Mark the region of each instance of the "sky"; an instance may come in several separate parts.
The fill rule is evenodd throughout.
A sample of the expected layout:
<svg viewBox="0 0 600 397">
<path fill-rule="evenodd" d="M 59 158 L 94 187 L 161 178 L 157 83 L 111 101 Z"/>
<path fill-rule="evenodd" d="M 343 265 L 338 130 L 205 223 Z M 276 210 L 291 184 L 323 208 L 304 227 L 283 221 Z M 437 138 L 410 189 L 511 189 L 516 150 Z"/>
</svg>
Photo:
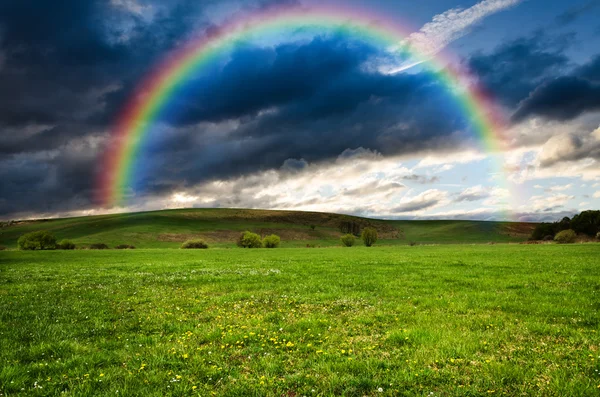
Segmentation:
<svg viewBox="0 0 600 397">
<path fill-rule="evenodd" d="M 0 219 L 26 219 L 191 207 L 254 208 L 334 212 L 392 219 L 454 219 L 552 221 L 590 209 L 600 209 L 600 0 L 424 0 L 420 1 L 386 0 L 173 0 L 103 0 L 44 2 L 33 0 L 10 0 L 0 2 Z M 341 12 L 349 7 L 374 19 L 379 14 L 408 32 L 397 47 L 414 49 L 418 59 L 377 43 L 331 29 L 300 35 L 287 30 L 268 37 L 251 38 L 225 51 L 215 63 L 192 74 L 149 130 L 135 163 L 133 177 L 122 202 L 99 201 L 99 177 L 107 172 L 104 157 L 115 145 L 115 124 L 145 77 L 184 45 L 199 41 L 230 22 L 277 9 L 317 9 L 324 6 Z M 494 133 L 502 137 L 493 151 L 479 138 L 470 116 L 460 109 L 456 91 L 440 80 L 438 72 L 447 68 L 464 70 L 471 84 L 484 90 L 504 123 Z"/>
</svg>

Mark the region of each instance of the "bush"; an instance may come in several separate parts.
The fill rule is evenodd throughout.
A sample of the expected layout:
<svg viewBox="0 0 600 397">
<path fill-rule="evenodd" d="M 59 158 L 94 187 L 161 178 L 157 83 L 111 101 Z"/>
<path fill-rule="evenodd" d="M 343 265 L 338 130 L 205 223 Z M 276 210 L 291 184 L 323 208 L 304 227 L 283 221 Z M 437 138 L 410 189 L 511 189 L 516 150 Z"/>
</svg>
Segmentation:
<svg viewBox="0 0 600 397">
<path fill-rule="evenodd" d="M 569 229 L 569 230 L 562 231 L 557 234 L 554 239 L 557 242 L 561 244 L 567 244 L 574 243 L 577 236 L 574 230 Z"/>
<path fill-rule="evenodd" d="M 18 243 L 19 249 L 24 250 L 54 250 L 56 247 L 56 238 L 50 233 L 46 231 L 38 231 L 24 234 L 18 239 Z"/>
<path fill-rule="evenodd" d="M 109 248 L 106 244 L 102 243 L 93 243 L 95 244 L 90 244 L 88 248 L 94 250 L 102 250 L 109 249 Z"/>
<path fill-rule="evenodd" d="M 351 234 L 347 234 L 342 236 L 341 237 L 341 241 L 344 246 L 348 247 L 352 247 L 355 243 L 355 236 Z"/>
<path fill-rule="evenodd" d="M 250 232 L 251 231 L 246 231 L 241 234 L 237 242 L 237 246 L 244 248 L 262 248 L 262 243 L 261 238 L 258 234 Z"/>
<path fill-rule="evenodd" d="M 194 240 L 189 240 L 183 243 L 181 247 L 181 249 L 207 249 L 208 245 L 204 240 L 200 239 L 196 239 Z"/>
<path fill-rule="evenodd" d="M 600 240 L 600 233 L 599 231 L 596 235 L 596 239 L 599 240 Z"/>
<path fill-rule="evenodd" d="M 554 237 L 552 235 L 548 235 L 544 237 L 543 240 L 544 241 L 553 241 L 554 239 Z"/>
<path fill-rule="evenodd" d="M 126 244 L 120 244 L 122 245 L 118 245 L 114 248 L 117 249 L 135 249 L 135 246 Z"/>
<path fill-rule="evenodd" d="M 2 251 L 6 250 L 6 247 L 1 245 L 0 246 L 0 251 Z"/>
<path fill-rule="evenodd" d="M 268 248 L 276 248 L 279 246 L 280 242 L 280 237 L 276 235 L 272 234 L 273 235 L 267 236 L 263 239 L 263 247 Z"/>
<path fill-rule="evenodd" d="M 72 241 L 64 239 L 57 244 L 56 248 L 60 250 L 73 250 L 77 247 L 75 245 Z"/>
<path fill-rule="evenodd" d="M 365 245 L 365 246 L 370 247 L 376 242 L 378 237 L 377 230 L 371 227 L 368 227 L 363 230 L 361 237 Z"/>
</svg>

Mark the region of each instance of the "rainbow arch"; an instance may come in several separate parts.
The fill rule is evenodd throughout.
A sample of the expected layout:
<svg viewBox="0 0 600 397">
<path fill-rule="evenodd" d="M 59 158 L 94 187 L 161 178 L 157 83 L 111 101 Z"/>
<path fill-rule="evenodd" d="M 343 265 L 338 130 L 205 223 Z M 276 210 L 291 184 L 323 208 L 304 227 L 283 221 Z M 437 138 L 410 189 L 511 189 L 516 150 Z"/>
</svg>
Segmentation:
<svg viewBox="0 0 600 397">
<path fill-rule="evenodd" d="M 410 34 L 400 24 L 388 20 L 384 17 L 346 8 L 317 8 L 305 9 L 294 8 L 255 12 L 232 21 L 173 52 L 148 75 L 141 82 L 117 120 L 113 132 L 113 141 L 104 156 L 97 189 L 99 202 L 106 206 L 118 206 L 124 204 L 126 193 L 133 181 L 136 158 L 140 155 L 141 146 L 150 129 L 162 110 L 192 75 L 213 62 L 222 53 L 251 36 L 267 35 L 295 27 L 310 30 L 331 29 L 391 47 L 397 46 Z M 458 105 L 471 121 L 484 149 L 489 152 L 504 152 L 504 141 L 501 136 L 503 122 L 491 99 L 480 85 L 474 82 L 467 70 L 448 68 L 447 58 L 439 54 L 432 58 L 426 57 L 413 48 L 405 48 L 411 56 L 422 61 L 455 96 Z"/>
</svg>

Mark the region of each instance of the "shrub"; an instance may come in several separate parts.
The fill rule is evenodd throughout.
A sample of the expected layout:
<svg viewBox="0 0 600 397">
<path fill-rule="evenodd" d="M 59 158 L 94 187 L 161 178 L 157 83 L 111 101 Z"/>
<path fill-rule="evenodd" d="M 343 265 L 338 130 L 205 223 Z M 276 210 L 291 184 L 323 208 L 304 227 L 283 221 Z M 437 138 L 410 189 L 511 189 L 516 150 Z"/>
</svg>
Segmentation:
<svg viewBox="0 0 600 397">
<path fill-rule="evenodd" d="M 244 248 L 262 248 L 262 242 L 260 237 L 258 234 L 250 232 L 251 231 L 246 231 L 241 234 L 237 242 L 237 246 Z"/>
<path fill-rule="evenodd" d="M 596 239 L 599 240 L 600 240 L 600 233 L 599 231 L 596 235 Z"/>
<path fill-rule="evenodd" d="M 562 231 L 557 234 L 554 239 L 557 242 L 561 244 L 567 244 L 574 243 L 577 236 L 574 230 L 569 229 L 569 230 Z"/>
<path fill-rule="evenodd" d="M 50 233 L 46 231 L 38 231 L 24 234 L 18 239 L 18 243 L 19 249 L 24 250 L 54 250 L 56 247 L 56 238 Z"/>
<path fill-rule="evenodd" d="M 266 248 L 276 248 L 279 246 L 280 242 L 280 237 L 274 234 L 267 236 L 263 239 L 263 246 Z"/>
<path fill-rule="evenodd" d="M 554 239 L 555 238 L 551 235 L 546 235 L 543 239 L 543 241 L 553 241 Z"/>
<path fill-rule="evenodd" d="M 61 240 L 57 245 L 56 248 L 60 250 L 74 250 L 76 247 L 74 243 L 72 241 L 64 239 L 65 240 Z"/>
<path fill-rule="evenodd" d="M 106 244 L 102 243 L 93 243 L 95 244 L 90 244 L 88 248 L 94 250 L 102 250 L 109 249 L 109 248 Z"/>
<path fill-rule="evenodd" d="M 193 240 L 189 240 L 183 243 L 181 247 L 181 249 L 207 249 L 208 245 L 204 240 L 200 239 L 195 239 Z"/>
<path fill-rule="evenodd" d="M 370 247 L 376 242 L 378 237 L 377 230 L 371 227 L 368 227 L 363 230 L 361 237 L 365 245 L 365 246 Z"/>
<path fill-rule="evenodd" d="M 344 246 L 348 247 L 352 247 L 355 243 L 355 236 L 351 234 L 347 234 L 342 236 L 341 237 L 341 241 Z"/>
<path fill-rule="evenodd" d="M 6 250 L 6 247 L 1 245 L 0 246 L 0 251 L 2 251 Z"/>
<path fill-rule="evenodd" d="M 114 248 L 117 249 L 135 249 L 135 246 L 126 244 L 120 244 L 122 245 L 118 245 Z"/>
<path fill-rule="evenodd" d="M 409 244 L 409 246 L 417 246 L 418 244 L 418 243 L 414 241 L 410 241 Z"/>
<path fill-rule="evenodd" d="M 314 225 L 310 225 L 311 230 L 315 230 L 316 226 L 317 225 L 312 224 Z"/>
</svg>

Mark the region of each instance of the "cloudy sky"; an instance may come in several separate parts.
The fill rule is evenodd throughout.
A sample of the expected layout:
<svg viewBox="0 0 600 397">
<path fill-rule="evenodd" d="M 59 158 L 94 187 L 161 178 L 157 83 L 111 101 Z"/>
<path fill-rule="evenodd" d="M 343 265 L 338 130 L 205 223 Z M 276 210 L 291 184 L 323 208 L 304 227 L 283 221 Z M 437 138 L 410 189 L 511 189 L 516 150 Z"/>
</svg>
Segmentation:
<svg viewBox="0 0 600 397">
<path fill-rule="evenodd" d="M 60 1 L 12 0 L 0 2 L 0 219 L 58 216 L 183 207 L 232 207 L 329 211 L 387 218 L 411 218 L 553 220 L 587 209 L 600 209 L 600 0 L 405 0 L 172 0 L 71 0 Z M 143 77 L 178 48 L 209 33 L 229 21 L 272 8 L 318 8 L 325 4 L 334 9 L 351 7 L 368 15 L 384 15 L 411 32 L 398 46 L 410 46 L 426 57 L 447 59 L 445 64 L 418 64 L 421 60 L 391 56 L 391 48 L 328 30 L 308 35 L 282 34 L 264 41 L 251 39 L 229 50 L 217 64 L 198 72 L 170 104 L 169 111 L 153 127 L 135 164 L 136 174 L 123 205 L 98 203 L 98 176 L 106 171 L 101 160 L 112 141 L 115 121 Z M 460 111 L 454 93 L 436 77 L 436 67 L 469 70 L 469 83 L 485 87 L 505 121 L 503 150 L 490 153 L 478 138 L 468 117 Z"/>
</svg>

